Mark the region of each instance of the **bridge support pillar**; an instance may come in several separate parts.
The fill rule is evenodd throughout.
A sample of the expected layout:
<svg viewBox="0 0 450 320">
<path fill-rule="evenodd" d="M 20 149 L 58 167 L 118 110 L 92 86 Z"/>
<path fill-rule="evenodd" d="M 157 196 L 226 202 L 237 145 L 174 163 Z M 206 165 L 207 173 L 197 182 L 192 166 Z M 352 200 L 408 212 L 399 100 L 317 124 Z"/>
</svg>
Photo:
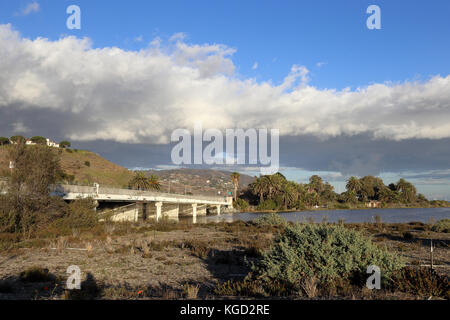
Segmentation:
<svg viewBox="0 0 450 320">
<path fill-rule="evenodd" d="M 192 204 L 192 208 L 193 220 L 194 225 L 197 221 L 197 204 L 195 203 L 196 204 Z"/>
<path fill-rule="evenodd" d="M 156 209 L 156 220 L 157 222 L 161 219 L 162 215 L 162 207 L 163 203 L 161 202 L 157 202 L 155 203 Z"/>
<path fill-rule="evenodd" d="M 221 205 L 216 205 L 217 211 L 217 215 L 219 215 L 220 217 L 221 213 Z"/>
</svg>

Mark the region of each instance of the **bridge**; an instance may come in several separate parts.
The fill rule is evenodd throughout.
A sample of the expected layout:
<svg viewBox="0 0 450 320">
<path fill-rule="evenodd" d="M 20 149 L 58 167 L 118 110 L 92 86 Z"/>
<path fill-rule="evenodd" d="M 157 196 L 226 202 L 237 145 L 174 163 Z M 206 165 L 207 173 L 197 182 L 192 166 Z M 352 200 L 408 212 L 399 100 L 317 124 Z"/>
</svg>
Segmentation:
<svg viewBox="0 0 450 320">
<path fill-rule="evenodd" d="M 91 198 L 95 200 L 99 206 L 116 207 L 112 209 L 103 211 L 102 214 L 109 214 L 114 221 L 136 221 L 154 218 L 158 221 L 164 217 L 177 219 L 181 216 L 192 216 L 195 223 L 197 215 L 206 215 L 208 211 L 221 215 L 221 208 L 233 208 L 232 197 L 209 196 L 197 195 L 186 195 L 148 191 L 122 189 L 103 187 L 97 184 L 93 186 L 61 185 L 53 186 L 52 195 L 59 196 L 68 201 L 72 201 L 82 198 Z"/>
</svg>

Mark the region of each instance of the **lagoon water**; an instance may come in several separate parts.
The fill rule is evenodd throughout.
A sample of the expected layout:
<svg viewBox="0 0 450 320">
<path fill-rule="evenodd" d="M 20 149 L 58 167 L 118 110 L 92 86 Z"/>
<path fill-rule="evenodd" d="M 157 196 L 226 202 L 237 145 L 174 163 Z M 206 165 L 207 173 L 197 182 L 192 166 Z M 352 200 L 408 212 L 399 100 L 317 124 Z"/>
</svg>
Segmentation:
<svg viewBox="0 0 450 320">
<path fill-rule="evenodd" d="M 427 223 L 433 220 L 437 221 L 445 218 L 450 219 L 450 208 L 409 208 L 407 209 L 377 209 L 355 210 L 323 210 L 295 212 L 283 212 L 279 213 L 282 217 L 288 221 L 295 222 L 306 222 L 312 219 L 316 222 L 321 222 L 324 218 L 329 222 L 337 222 L 342 219 L 346 223 L 354 223 L 375 222 L 375 217 L 379 216 L 384 223 L 392 223 L 421 222 Z M 218 216 L 197 217 L 197 223 L 215 222 L 224 221 L 231 222 L 240 220 L 243 221 L 251 221 L 263 215 L 262 213 L 239 213 L 237 214 L 225 214 Z"/>
</svg>

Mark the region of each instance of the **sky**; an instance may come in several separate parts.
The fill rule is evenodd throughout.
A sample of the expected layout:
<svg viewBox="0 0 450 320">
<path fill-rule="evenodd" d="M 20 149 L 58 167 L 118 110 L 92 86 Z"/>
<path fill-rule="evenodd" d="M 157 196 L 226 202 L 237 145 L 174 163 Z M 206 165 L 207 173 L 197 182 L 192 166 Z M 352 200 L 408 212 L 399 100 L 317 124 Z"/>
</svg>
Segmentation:
<svg viewBox="0 0 450 320">
<path fill-rule="evenodd" d="M 158 168 L 171 167 L 169 136 L 177 128 L 192 128 L 196 121 L 202 121 L 204 128 L 276 128 L 280 130 L 280 162 L 283 172 L 288 178 L 303 182 L 312 174 L 319 173 L 342 193 L 348 176 L 380 175 L 388 184 L 404 177 L 415 183 L 420 191 L 432 198 L 450 198 L 450 34 L 450 1 L 365 1 L 361 0 L 333 1 L 110 1 L 18 0 L 0 2 L 0 136 L 23 134 L 27 136 L 42 135 L 58 140 L 69 139 L 75 147 L 88 148 L 126 167 Z M 76 4 L 81 8 L 81 30 L 69 30 L 66 25 L 68 6 Z M 376 4 L 381 9 L 381 30 L 369 30 L 366 25 L 368 6 Z M 251 168 L 238 168 L 244 172 L 255 174 Z"/>
</svg>

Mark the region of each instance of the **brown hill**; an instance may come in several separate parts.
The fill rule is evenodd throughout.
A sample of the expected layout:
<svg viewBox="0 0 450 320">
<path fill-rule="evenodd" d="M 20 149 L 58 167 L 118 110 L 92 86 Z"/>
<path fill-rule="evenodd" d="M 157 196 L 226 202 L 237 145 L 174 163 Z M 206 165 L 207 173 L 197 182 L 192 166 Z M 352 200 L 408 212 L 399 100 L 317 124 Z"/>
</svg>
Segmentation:
<svg viewBox="0 0 450 320">
<path fill-rule="evenodd" d="M 55 149 L 53 150 L 60 155 L 61 165 L 66 174 L 72 175 L 75 183 L 89 185 L 95 182 L 99 183 L 101 185 L 115 187 L 127 187 L 129 181 L 133 175 L 132 171 L 111 162 L 92 152 L 88 151 L 72 149 Z M 8 170 L 9 162 L 7 149 L 11 146 L 0 147 L 0 174 L 6 170 Z"/>
</svg>

